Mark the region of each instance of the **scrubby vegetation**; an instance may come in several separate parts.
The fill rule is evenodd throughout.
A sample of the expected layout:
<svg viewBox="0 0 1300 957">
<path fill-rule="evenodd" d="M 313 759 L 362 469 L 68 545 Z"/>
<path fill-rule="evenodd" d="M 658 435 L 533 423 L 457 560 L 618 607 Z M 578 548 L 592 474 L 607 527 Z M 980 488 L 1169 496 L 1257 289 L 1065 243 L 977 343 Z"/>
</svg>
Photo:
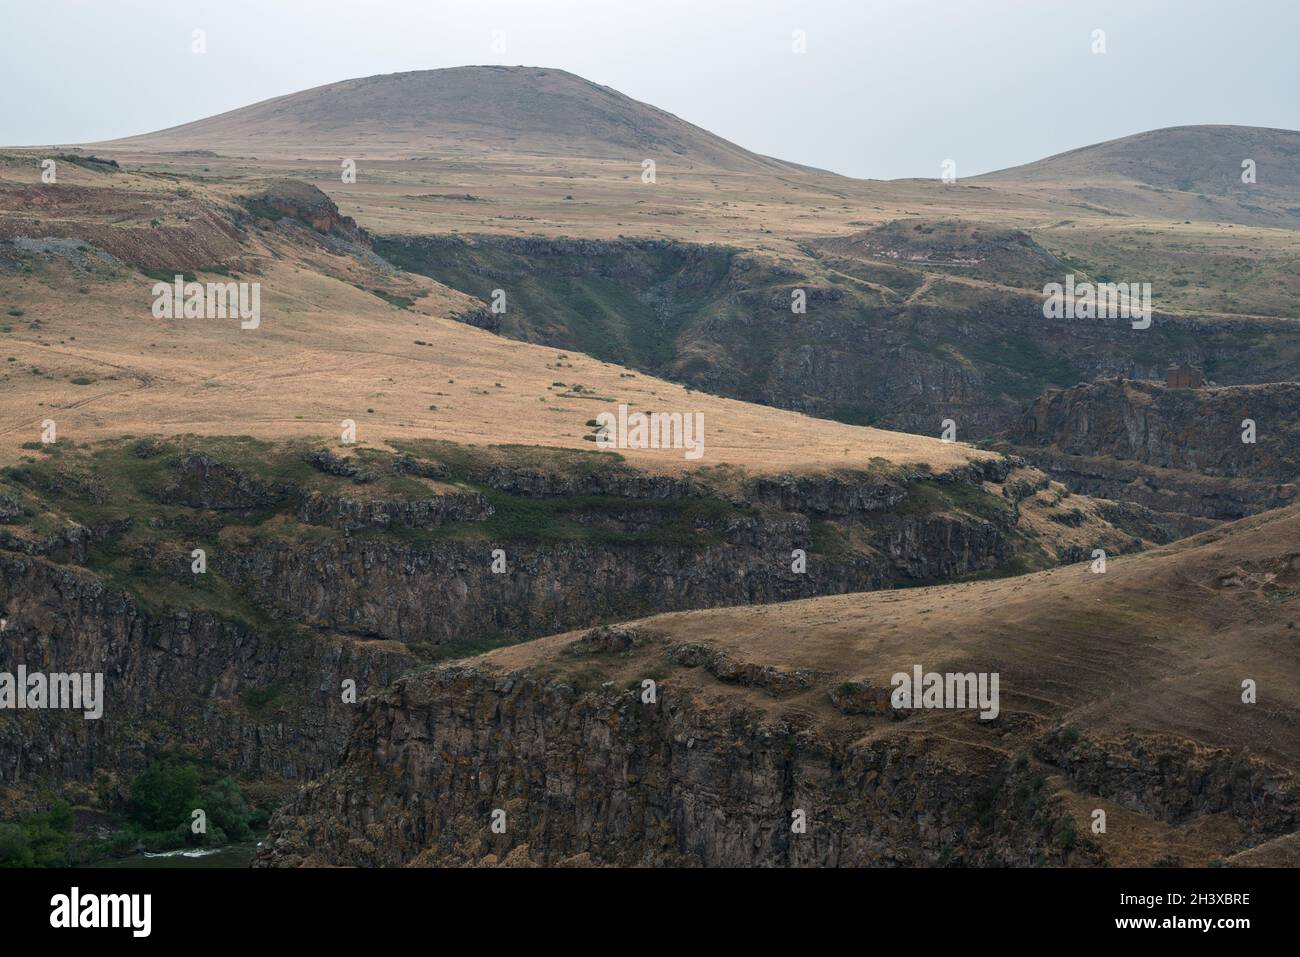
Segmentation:
<svg viewBox="0 0 1300 957">
<path fill-rule="evenodd" d="M 110 816 L 89 815 L 111 823 L 112 831 L 106 838 L 95 832 L 101 828 L 77 827 L 78 811 L 65 800 L 54 800 L 48 809 L 0 824 L 0 867 L 61 867 L 141 851 L 155 852 L 189 847 L 212 848 L 235 842 L 246 842 L 265 829 L 271 807 L 250 808 L 237 782 L 223 773 L 174 757 L 164 757 L 147 768 L 133 780 L 125 806 Z"/>
</svg>

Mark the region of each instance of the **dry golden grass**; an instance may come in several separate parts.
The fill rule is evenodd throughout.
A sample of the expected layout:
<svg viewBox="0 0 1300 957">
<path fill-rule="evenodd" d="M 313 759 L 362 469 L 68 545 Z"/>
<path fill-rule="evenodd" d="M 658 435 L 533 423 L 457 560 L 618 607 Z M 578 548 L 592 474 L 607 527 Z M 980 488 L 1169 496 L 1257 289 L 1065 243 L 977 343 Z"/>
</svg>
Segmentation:
<svg viewBox="0 0 1300 957">
<path fill-rule="evenodd" d="M 632 410 L 704 413 L 705 455 L 689 462 L 680 450 L 626 450 L 628 462 L 647 470 L 668 472 L 726 464 L 757 472 L 866 467 L 872 457 L 944 470 L 984 455 L 964 445 L 903 433 L 856 427 L 704 394 L 586 357 L 502 338 L 441 316 L 469 301 L 429 281 L 418 280 L 426 294 L 411 311 L 400 309 L 344 281 L 280 259 L 263 261 L 261 328 L 242 331 L 235 320 L 156 320 L 150 314 L 152 280 L 140 276 L 109 283 L 97 281 L 85 296 L 75 292 L 78 280 L 65 265 L 53 265 L 45 275 L 0 281 L 4 305 L 23 310 L 0 344 L 0 458 L 12 461 L 24 443 L 38 441 L 42 420 L 54 419 L 60 440 L 82 442 L 126 434 L 244 434 L 271 439 L 306 437 L 335 441 L 345 418 L 357 422 L 359 442 L 378 446 L 388 439 L 431 438 L 477 444 L 513 443 L 594 450 L 586 421 L 625 402 Z"/>
</svg>

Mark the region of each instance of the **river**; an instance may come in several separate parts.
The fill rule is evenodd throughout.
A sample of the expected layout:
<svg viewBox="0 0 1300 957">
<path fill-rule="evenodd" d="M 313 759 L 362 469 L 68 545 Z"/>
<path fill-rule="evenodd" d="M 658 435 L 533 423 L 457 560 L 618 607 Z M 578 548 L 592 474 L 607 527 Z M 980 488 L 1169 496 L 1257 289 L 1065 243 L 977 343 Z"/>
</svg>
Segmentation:
<svg viewBox="0 0 1300 957">
<path fill-rule="evenodd" d="M 81 865 L 90 868 L 247 868 L 253 859 L 257 846 L 257 841 L 227 845 L 213 849 L 188 849 L 156 853 L 138 854 L 120 858 L 114 858 Z"/>
</svg>

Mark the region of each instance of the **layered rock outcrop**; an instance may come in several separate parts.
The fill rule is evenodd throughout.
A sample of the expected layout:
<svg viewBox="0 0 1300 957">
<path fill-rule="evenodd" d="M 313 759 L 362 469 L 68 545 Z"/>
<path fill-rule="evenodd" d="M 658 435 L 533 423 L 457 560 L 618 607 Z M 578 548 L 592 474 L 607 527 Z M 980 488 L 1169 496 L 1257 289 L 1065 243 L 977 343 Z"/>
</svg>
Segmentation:
<svg viewBox="0 0 1300 957">
<path fill-rule="evenodd" d="M 1292 503 L 1300 493 L 1300 383 L 1284 382 L 1263 385 L 1174 389 L 1157 382 L 1111 379 L 1067 389 L 1049 391 L 1029 405 L 1005 436 L 1016 451 L 1078 493 L 1138 503 L 1155 510 L 1216 519 L 1231 519 Z"/>
<path fill-rule="evenodd" d="M 370 242 L 369 234 L 359 227 L 353 218 L 341 214 L 333 200 L 315 186 L 298 180 L 282 179 L 272 181 L 263 189 L 244 198 L 244 204 L 255 214 L 274 218 L 285 217 L 301 222 L 320 234 L 333 234 L 352 242 L 368 246 Z"/>
</svg>

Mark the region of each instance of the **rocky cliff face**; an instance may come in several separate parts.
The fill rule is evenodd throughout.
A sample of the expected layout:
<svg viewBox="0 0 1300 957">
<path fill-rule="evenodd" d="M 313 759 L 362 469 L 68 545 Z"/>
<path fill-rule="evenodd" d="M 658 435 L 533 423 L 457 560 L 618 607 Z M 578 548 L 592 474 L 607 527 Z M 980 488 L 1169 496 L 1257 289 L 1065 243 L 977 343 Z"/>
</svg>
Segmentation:
<svg viewBox="0 0 1300 957">
<path fill-rule="evenodd" d="M 103 717 L 87 721 L 79 711 L 7 711 L 0 725 L 0 784 L 10 796 L 50 787 L 113 793 L 162 750 L 181 748 L 199 758 L 259 779 L 303 781 L 333 766 L 350 727 L 355 705 L 344 702 L 343 681 L 354 681 L 358 697 L 387 684 L 413 664 L 401 646 L 291 629 L 258 629 L 220 615 L 184 609 L 152 610 L 91 574 L 39 558 L 0 552 L 0 602 L 6 621 L 0 652 L 0 671 L 103 673 Z"/>
<path fill-rule="evenodd" d="M 1037 746 L 1037 754 L 1057 767 L 1080 789 L 1109 798 L 1165 822 L 1177 824 L 1210 814 L 1227 814 L 1255 839 L 1291 833 L 1300 821 L 1300 792 L 1291 778 L 1281 778 L 1263 762 L 1253 759 L 1248 752 L 1201 746 L 1187 740 L 1164 736 L 1145 737 L 1132 735 L 1111 742 L 1071 741 L 1058 731 L 1044 737 Z"/>
<path fill-rule="evenodd" d="M 1157 382 L 1110 379 L 1065 390 L 1051 390 L 1029 405 L 1005 436 L 1017 450 L 1073 489 L 1086 494 L 1137 502 L 1154 509 L 1212 518 L 1235 518 L 1295 501 L 1300 473 L 1300 427 L 1295 416 L 1300 404 L 1300 383 L 1275 383 L 1267 385 L 1171 389 Z"/>
<path fill-rule="evenodd" d="M 1247 846 L 1290 833 L 1300 820 L 1300 789 L 1292 775 L 1246 754 L 1167 737 L 1131 735 L 1120 741 L 1084 739 L 1025 713 L 941 731 L 912 716 L 921 729 L 904 734 L 886 688 L 874 689 L 808 670 L 783 671 L 724 660 L 695 644 L 668 647 L 655 673 L 657 701 L 647 702 L 642 681 L 602 681 L 565 666 L 560 677 L 457 666 L 402 680 L 366 703 L 338 769 L 303 789 L 277 813 L 257 862 L 262 866 L 566 866 L 1014 866 L 1106 863 L 1106 850 L 1072 816 L 1069 806 L 1096 807 L 1102 798 L 1168 826 L 1215 814 L 1230 818 Z M 616 654 L 653 639 L 624 628 L 580 638 L 567 655 Z M 667 663 L 710 671 L 704 688 L 675 683 Z"/>
<path fill-rule="evenodd" d="M 746 487 L 755 503 L 770 503 L 774 508 L 719 503 L 679 479 L 646 476 L 565 478 L 496 467 L 485 477 L 493 487 L 515 495 L 574 501 L 562 514 L 583 533 L 568 541 L 406 541 L 372 537 L 333 537 L 316 544 L 262 542 L 220 555 L 214 565 L 223 576 L 273 617 L 321 628 L 422 644 L 501 637 L 528 638 L 648 612 L 759 603 L 949 579 L 1006 565 L 1015 557 L 1015 508 L 977 491 L 989 508 L 984 514 L 961 513 L 926 503 L 910 510 L 903 507 L 915 493 L 909 482 L 892 478 L 758 479 Z M 812 557 L 803 571 L 792 570 L 795 549 Z M 953 476 L 954 489 L 979 488 Z M 494 566 L 493 553 L 499 547 L 503 565 Z"/>
<path fill-rule="evenodd" d="M 919 741 L 871 739 L 818 728 L 797 716 L 772 719 L 739 704 L 710 705 L 669 689 L 655 706 L 642 703 L 641 690 L 581 692 L 563 683 L 448 668 L 422 679 L 401 682 L 390 694 L 369 701 L 339 769 L 299 793 L 276 817 L 259 863 L 276 866 L 329 863 L 365 866 L 511 864 L 657 866 L 821 866 L 973 864 L 1025 865 L 1062 856 L 1053 836 L 1056 817 L 1045 794 L 1026 786 L 1032 774 L 990 754 L 956 758 Z M 1008 819 L 1025 811 L 1035 806 L 1038 824 L 1008 827 Z M 504 811 L 502 834 L 490 828 L 496 810 Z M 807 831 L 794 831 L 797 811 L 806 817 Z"/>
<path fill-rule="evenodd" d="M 1110 457 L 1156 467 L 1262 482 L 1289 483 L 1300 477 L 1300 382 L 1283 382 L 1264 385 L 1176 389 L 1157 382 L 1110 379 L 1068 389 L 1050 391 L 1031 403 L 1008 433 L 1009 441 L 1024 446 L 1050 445 L 1067 454 Z M 1255 424 L 1253 441 L 1243 441 L 1246 419 Z"/>
<path fill-rule="evenodd" d="M 505 572 L 494 573 L 491 549 L 471 544 L 404 545 L 379 541 L 344 540 L 307 548 L 267 545 L 221 557 L 215 569 L 274 617 L 318 627 L 415 643 L 441 643 L 455 639 L 530 638 L 601 620 L 615 620 L 656 609 L 674 610 L 771 601 L 953 578 L 1008 563 L 1014 554 L 1008 528 L 945 517 L 881 520 L 870 531 L 876 552 L 814 559 L 812 574 L 791 572 L 792 551 L 813 548 L 813 532 L 806 516 L 781 520 L 741 519 L 699 529 L 700 543 L 688 547 L 564 543 L 505 547 Z M 652 529 L 659 517 L 630 510 L 599 516 L 607 530 Z"/>
<path fill-rule="evenodd" d="M 1158 514 L 1163 525 L 1177 538 L 1205 528 L 1203 521 L 1229 520 L 1292 504 L 1297 500 L 1297 486 L 1293 483 L 1277 484 L 1199 475 L 1191 472 L 1150 467 L 1103 457 L 1068 455 L 1049 447 L 1033 448 L 1017 447 L 1018 451 L 1053 478 L 1079 494 L 1138 504 Z"/>
</svg>

